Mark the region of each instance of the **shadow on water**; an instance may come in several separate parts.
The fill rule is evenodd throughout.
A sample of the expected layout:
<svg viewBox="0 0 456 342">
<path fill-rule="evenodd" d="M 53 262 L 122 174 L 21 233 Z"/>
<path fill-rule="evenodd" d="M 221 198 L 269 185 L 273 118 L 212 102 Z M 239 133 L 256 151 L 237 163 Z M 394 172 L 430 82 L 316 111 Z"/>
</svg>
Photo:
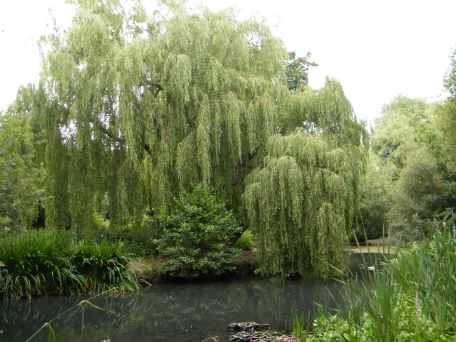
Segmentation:
<svg viewBox="0 0 456 342">
<path fill-rule="evenodd" d="M 241 321 L 255 321 L 271 324 L 274 329 L 285 330 L 290 327 L 291 315 L 295 312 L 303 313 L 308 322 L 311 322 L 317 309 L 317 303 L 330 310 L 344 306 L 339 291 L 342 285 L 338 281 L 304 280 L 285 281 L 278 279 L 252 280 L 185 284 L 179 283 L 161 283 L 135 293 L 118 297 L 99 297 L 92 302 L 105 311 L 88 306 L 83 310 L 79 308 L 64 315 L 53 324 L 58 341 L 142 341 L 183 341 L 200 341 L 211 336 L 218 336 L 225 340 L 227 336 L 227 325 L 232 322 Z M 23 341 L 50 319 L 79 302 L 81 298 L 48 297 L 35 299 L 31 302 L 0 302 L 0 341 Z M 374 261 L 354 256 L 351 261 L 354 275 Z M 45 329 L 33 341 L 48 341 L 48 333 Z"/>
</svg>

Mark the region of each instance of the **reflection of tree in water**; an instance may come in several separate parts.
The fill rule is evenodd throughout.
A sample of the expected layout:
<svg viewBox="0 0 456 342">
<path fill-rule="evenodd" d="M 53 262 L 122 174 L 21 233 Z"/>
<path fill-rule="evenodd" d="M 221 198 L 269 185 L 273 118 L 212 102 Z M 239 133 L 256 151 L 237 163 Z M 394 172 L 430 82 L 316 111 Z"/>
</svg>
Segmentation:
<svg viewBox="0 0 456 342">
<path fill-rule="evenodd" d="M 54 324 L 59 340 L 76 341 L 99 341 L 109 338 L 113 341 L 197 341 L 213 335 L 225 336 L 227 326 L 230 322 L 255 320 L 259 322 L 270 323 L 277 329 L 283 329 L 289 326 L 290 314 L 294 311 L 306 314 L 313 312 L 316 302 L 329 306 L 332 297 L 328 295 L 328 288 L 335 288 L 335 283 L 327 283 L 319 281 L 283 281 L 276 279 L 265 280 L 186 284 L 158 284 L 139 293 L 121 297 L 106 297 L 98 298 L 92 302 L 108 312 L 101 312 L 92 308 L 86 308 L 84 315 L 85 327 L 81 332 L 81 310 L 77 310 L 73 314 L 62 317 Z M 0 329 L 6 331 L 1 338 L 11 342 L 22 341 L 49 319 L 78 300 L 55 298 L 43 298 L 28 304 L 1 306 L 2 318 Z M 48 334 L 41 334 L 44 342 Z M 113 312 L 117 315 L 106 313 Z"/>
<path fill-rule="evenodd" d="M 0 330 L 3 332 L 0 335 L 0 341 L 23 341 L 35 331 L 39 329 L 46 321 L 64 311 L 69 307 L 77 303 L 79 300 L 74 298 L 54 297 L 48 298 L 40 298 L 34 299 L 32 303 L 25 301 L 0 301 Z"/>
</svg>

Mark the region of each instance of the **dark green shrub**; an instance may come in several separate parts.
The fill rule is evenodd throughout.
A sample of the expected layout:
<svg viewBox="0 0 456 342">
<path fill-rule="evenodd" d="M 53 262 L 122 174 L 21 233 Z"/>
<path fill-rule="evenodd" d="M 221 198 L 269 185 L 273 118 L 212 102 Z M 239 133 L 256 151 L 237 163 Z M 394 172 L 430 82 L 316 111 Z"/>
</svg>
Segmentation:
<svg viewBox="0 0 456 342">
<path fill-rule="evenodd" d="M 161 255 L 165 256 L 167 260 L 162 267 L 162 274 L 169 277 L 178 278 L 186 278 L 207 277 L 220 275 L 233 269 L 233 258 L 240 252 L 234 245 L 236 238 L 240 233 L 241 229 L 232 212 L 226 209 L 223 203 L 219 202 L 215 196 L 205 187 L 200 185 L 195 187 L 191 193 L 184 193 L 175 202 L 175 206 L 170 214 L 160 217 L 160 237 L 157 241 L 158 249 Z"/>
</svg>

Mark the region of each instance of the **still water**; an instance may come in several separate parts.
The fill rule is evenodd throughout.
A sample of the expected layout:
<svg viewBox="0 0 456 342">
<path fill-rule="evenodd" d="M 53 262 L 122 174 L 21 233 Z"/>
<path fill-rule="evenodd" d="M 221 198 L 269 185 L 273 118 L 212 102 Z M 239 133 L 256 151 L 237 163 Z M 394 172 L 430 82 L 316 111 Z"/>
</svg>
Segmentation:
<svg viewBox="0 0 456 342">
<path fill-rule="evenodd" d="M 315 314 L 319 305 L 329 309 L 340 308 L 343 304 L 340 294 L 341 284 L 336 281 L 308 280 L 285 281 L 278 279 L 194 283 L 165 283 L 155 284 L 149 288 L 123 296 L 97 298 L 92 301 L 96 306 L 85 305 L 85 310 L 77 307 L 62 315 L 52 326 L 59 342 L 87 341 L 138 342 L 146 341 L 175 342 L 200 341 L 216 335 L 223 341 L 228 337 L 227 325 L 232 322 L 247 321 L 254 321 L 271 324 L 275 330 L 289 330 L 292 312 L 299 312 L 310 322 Z M 35 299 L 31 302 L 0 302 L 0 341 L 11 342 L 24 341 L 46 322 L 81 301 L 81 298 L 50 297 Z M 364 261 L 359 257 L 351 261 L 356 265 L 353 269 L 363 269 L 374 261 Z M 49 329 L 45 329 L 32 341 L 48 341 Z"/>
</svg>

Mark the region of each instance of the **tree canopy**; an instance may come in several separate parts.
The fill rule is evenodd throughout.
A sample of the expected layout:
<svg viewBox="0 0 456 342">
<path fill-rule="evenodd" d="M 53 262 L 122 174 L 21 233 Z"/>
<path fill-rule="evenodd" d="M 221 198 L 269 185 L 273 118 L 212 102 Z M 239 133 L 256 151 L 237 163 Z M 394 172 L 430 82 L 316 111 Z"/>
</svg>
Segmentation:
<svg viewBox="0 0 456 342">
<path fill-rule="evenodd" d="M 369 230 L 378 223 L 374 221 L 381 217 L 383 222 L 382 232 L 379 226 L 374 235 L 391 232 L 392 237 L 402 240 L 412 240 L 422 238 L 431 234 L 431 223 L 435 215 L 455 206 L 454 187 L 455 182 L 453 158 L 454 154 L 451 150 L 451 99 L 440 103 L 428 103 L 421 99 L 416 99 L 399 96 L 384 107 L 383 114 L 378 122 L 372 137 L 371 142 L 373 156 L 372 160 L 373 168 L 368 168 L 367 179 L 370 185 L 376 184 L 377 191 L 369 193 L 364 192 L 361 206 L 365 208 L 365 229 Z M 380 170 L 381 178 L 376 170 Z"/>
<path fill-rule="evenodd" d="M 49 51 L 44 67 L 41 89 L 46 100 L 44 107 L 49 149 L 49 158 L 56 158 L 55 164 L 49 159 L 49 173 L 56 173 L 51 179 L 56 179 L 59 172 L 68 172 L 66 186 L 54 186 L 69 197 L 68 204 L 73 217 L 72 225 L 86 226 L 87 213 L 94 205 L 95 198 L 108 190 L 110 195 L 110 210 L 114 221 L 122 222 L 121 213 L 132 215 L 139 213 L 147 206 L 165 208 L 173 196 L 197 183 L 209 184 L 224 194 L 228 200 L 232 200 L 231 184 L 242 176 L 242 166 L 253 156 L 262 152 L 267 137 L 274 132 L 277 113 L 285 88 L 282 62 L 287 55 L 280 41 L 272 37 L 267 27 L 255 21 L 238 22 L 232 13 L 215 13 L 205 12 L 199 15 L 186 12 L 184 8 L 169 18 L 156 19 L 145 15 L 144 9 L 139 6 L 129 12 L 117 2 L 98 2 L 94 5 L 81 1 L 72 27 L 63 35 L 48 37 L 46 46 Z M 67 171 L 58 169 L 66 157 L 70 166 Z"/>
<path fill-rule="evenodd" d="M 27 101 L 34 130 L 31 136 L 44 139 L 37 148 L 44 170 L 42 202 L 46 212 L 46 226 L 84 231 L 94 226 L 98 214 L 108 219 L 111 226 L 141 225 L 145 215 L 169 211 L 176 197 L 200 184 L 209 187 L 239 215 L 246 217 L 259 236 L 260 249 L 265 265 L 274 260 L 267 272 L 301 273 L 306 269 L 319 267 L 326 273 L 328 261 L 341 256 L 341 247 L 355 222 L 358 209 L 359 181 L 364 169 L 367 135 L 363 126 L 357 120 L 340 84 L 329 79 L 321 90 L 308 87 L 308 71 L 311 66 L 310 55 L 300 57 L 288 52 L 281 41 L 272 35 L 265 23 L 254 20 L 240 21 L 233 12 L 192 11 L 178 2 L 162 2 L 159 11 L 150 14 L 139 1 L 124 3 L 116 0 L 94 1 L 73 1 L 77 11 L 72 24 L 66 31 L 58 31 L 42 39 L 43 65 L 39 82 L 29 89 Z M 298 242 L 307 241 L 303 251 L 298 251 Z M 285 233 L 294 226 L 296 238 Z M 286 246 L 292 246 L 286 255 L 280 255 Z M 282 235 L 279 245 L 271 241 Z"/>
</svg>

